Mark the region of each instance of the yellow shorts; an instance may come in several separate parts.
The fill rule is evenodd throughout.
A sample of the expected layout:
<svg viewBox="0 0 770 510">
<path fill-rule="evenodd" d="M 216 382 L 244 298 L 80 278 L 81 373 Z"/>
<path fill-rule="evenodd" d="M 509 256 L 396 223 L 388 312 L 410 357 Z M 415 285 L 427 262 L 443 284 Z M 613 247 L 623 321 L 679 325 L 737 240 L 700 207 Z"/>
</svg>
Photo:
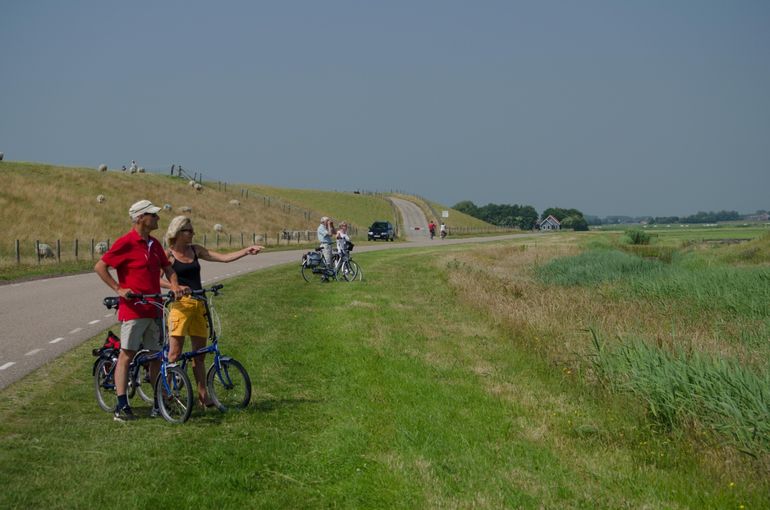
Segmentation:
<svg viewBox="0 0 770 510">
<path fill-rule="evenodd" d="M 168 318 L 168 327 L 170 336 L 185 336 L 208 337 L 208 327 L 205 315 L 205 306 L 202 301 L 188 296 L 185 296 L 180 299 L 172 303 Z"/>
</svg>

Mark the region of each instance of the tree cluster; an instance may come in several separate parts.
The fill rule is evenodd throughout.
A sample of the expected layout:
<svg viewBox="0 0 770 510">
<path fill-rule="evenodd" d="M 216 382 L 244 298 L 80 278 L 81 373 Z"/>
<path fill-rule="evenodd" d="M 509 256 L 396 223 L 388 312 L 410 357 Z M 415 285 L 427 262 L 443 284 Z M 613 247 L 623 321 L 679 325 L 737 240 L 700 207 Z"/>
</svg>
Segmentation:
<svg viewBox="0 0 770 510">
<path fill-rule="evenodd" d="M 534 207 L 526 205 L 520 205 L 496 204 L 490 203 L 482 207 L 477 206 L 471 201 L 460 201 L 452 207 L 454 209 L 497 226 L 516 228 L 527 230 L 533 229 L 538 220 L 538 214 Z"/>
<path fill-rule="evenodd" d="M 684 224 L 703 223 L 715 223 L 721 221 L 735 221 L 741 219 L 741 215 L 736 211 L 724 211 L 712 212 L 714 211 L 704 212 L 701 211 L 693 215 L 682 217 L 673 216 L 667 217 L 655 217 L 651 219 L 650 223 L 655 224 L 684 223 Z"/>
</svg>

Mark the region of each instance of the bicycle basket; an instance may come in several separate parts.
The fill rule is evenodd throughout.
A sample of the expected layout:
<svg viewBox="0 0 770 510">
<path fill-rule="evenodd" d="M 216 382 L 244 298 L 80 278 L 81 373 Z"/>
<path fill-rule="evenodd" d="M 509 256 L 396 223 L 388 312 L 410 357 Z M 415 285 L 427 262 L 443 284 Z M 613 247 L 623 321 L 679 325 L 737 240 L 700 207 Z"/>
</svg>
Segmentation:
<svg viewBox="0 0 770 510">
<path fill-rule="evenodd" d="M 316 252 L 309 252 L 303 257 L 307 267 L 316 267 L 320 265 L 322 257 L 320 253 Z"/>
</svg>

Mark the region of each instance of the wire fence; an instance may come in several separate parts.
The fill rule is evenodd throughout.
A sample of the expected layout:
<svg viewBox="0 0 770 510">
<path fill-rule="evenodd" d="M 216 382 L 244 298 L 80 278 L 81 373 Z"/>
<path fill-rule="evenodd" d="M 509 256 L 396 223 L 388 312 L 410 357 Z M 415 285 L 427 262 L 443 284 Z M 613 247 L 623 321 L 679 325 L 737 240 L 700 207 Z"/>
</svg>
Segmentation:
<svg viewBox="0 0 770 510">
<path fill-rule="evenodd" d="M 58 239 L 49 242 L 24 240 L 14 240 L 10 246 L 0 244 L 0 268 L 15 265 L 30 265 L 57 262 L 95 261 L 112 246 L 113 239 Z M 317 242 L 317 232 L 309 230 L 283 230 L 278 231 L 252 232 L 202 234 L 198 240 L 206 248 L 227 250 L 258 244 L 269 247 L 297 245 Z M 349 232 L 354 238 L 359 232 L 355 229 Z"/>
</svg>

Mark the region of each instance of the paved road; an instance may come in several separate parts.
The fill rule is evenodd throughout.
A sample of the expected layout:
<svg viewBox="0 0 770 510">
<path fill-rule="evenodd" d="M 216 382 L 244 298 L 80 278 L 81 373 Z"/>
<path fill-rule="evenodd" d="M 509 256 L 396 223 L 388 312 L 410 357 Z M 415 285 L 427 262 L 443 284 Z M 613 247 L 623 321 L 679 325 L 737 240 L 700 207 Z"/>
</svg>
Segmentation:
<svg viewBox="0 0 770 510">
<path fill-rule="evenodd" d="M 0 286 L 0 390 L 117 322 L 115 316 L 101 305 L 102 298 L 111 294 L 109 290 L 94 273 L 31 281 Z M 406 225 L 412 228 L 406 236 L 410 243 L 377 243 L 373 245 L 356 247 L 357 252 L 391 248 L 405 248 L 419 246 L 435 246 L 439 243 L 446 244 L 484 242 L 530 236 L 534 234 L 518 234 L 481 238 L 430 240 L 424 230 L 414 230 L 415 225 L 425 228 L 426 222 L 421 210 L 409 202 L 395 199 Z M 292 262 L 299 263 L 303 249 L 248 256 L 228 264 L 201 262 L 207 283 L 241 275 L 271 266 Z"/>
<path fill-rule="evenodd" d="M 413 242 L 429 240 L 428 222 L 422 210 L 415 204 L 409 201 L 397 198 L 391 198 L 392 201 L 400 211 L 403 219 L 403 228 L 402 233 L 407 241 Z"/>
</svg>

